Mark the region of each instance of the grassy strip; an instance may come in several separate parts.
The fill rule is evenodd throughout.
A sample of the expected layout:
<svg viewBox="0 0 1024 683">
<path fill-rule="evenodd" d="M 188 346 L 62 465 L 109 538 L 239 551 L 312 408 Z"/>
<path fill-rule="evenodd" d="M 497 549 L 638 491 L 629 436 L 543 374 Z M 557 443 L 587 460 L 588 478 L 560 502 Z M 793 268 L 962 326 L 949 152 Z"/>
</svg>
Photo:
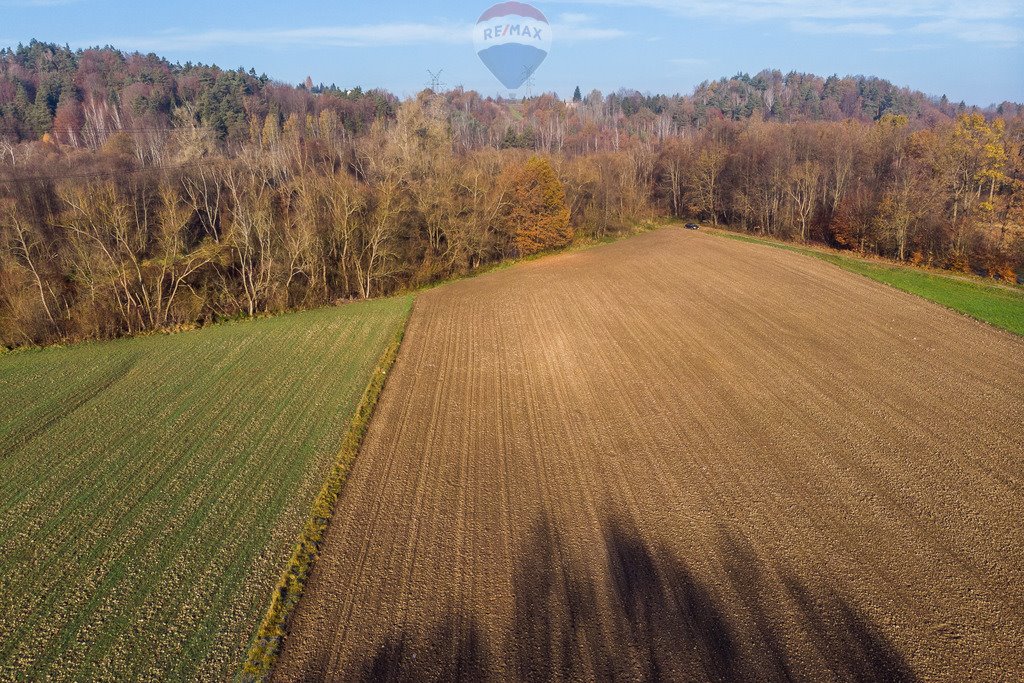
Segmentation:
<svg viewBox="0 0 1024 683">
<path fill-rule="evenodd" d="M 375 406 L 384 386 L 389 372 L 396 359 L 404 334 L 404 328 L 388 347 L 380 359 L 356 411 L 333 468 L 315 501 L 286 568 L 273 594 L 269 608 L 251 646 L 239 677 L 241 681 L 251 682 L 267 680 L 278 658 L 290 618 L 298 604 L 313 566 L 318 556 L 323 538 L 368 428 Z"/>
<path fill-rule="evenodd" d="M 1024 337 L 1024 291 L 1017 287 L 987 283 L 967 276 L 949 275 L 901 264 L 884 264 L 836 253 L 721 231 L 713 231 L 712 234 L 740 241 L 765 245 L 810 256 L 904 291 L 917 295 L 973 318 Z"/>
</svg>

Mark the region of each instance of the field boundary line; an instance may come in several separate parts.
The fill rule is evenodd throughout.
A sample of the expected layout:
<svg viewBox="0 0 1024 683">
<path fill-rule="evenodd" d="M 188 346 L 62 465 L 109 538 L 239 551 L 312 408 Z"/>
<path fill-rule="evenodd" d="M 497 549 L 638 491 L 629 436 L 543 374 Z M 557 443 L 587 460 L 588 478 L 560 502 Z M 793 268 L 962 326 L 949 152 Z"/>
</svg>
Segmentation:
<svg viewBox="0 0 1024 683">
<path fill-rule="evenodd" d="M 948 279 L 985 288 L 989 288 L 1024 294 L 1024 284 L 1015 284 L 971 273 L 965 273 L 936 266 L 916 265 L 912 263 L 871 254 L 864 254 L 851 250 L 845 250 L 814 242 L 801 242 L 780 237 L 745 232 L 725 227 L 720 226 L 702 229 L 707 234 L 752 243 L 765 245 L 814 257 L 838 265 L 831 259 L 845 259 L 880 268 L 906 271 Z"/>
<path fill-rule="evenodd" d="M 66 338 L 41 344 L 31 344 L 8 347 L 0 345 L 0 358 L 9 355 L 116 342 L 127 339 L 168 336 L 198 332 L 207 329 L 329 309 L 360 303 L 416 295 L 442 286 L 477 277 L 550 256 L 577 252 L 631 238 L 643 233 L 675 225 L 677 221 L 659 218 L 632 221 L 628 229 L 595 238 L 576 238 L 566 247 L 539 252 L 528 256 L 509 257 L 483 265 L 469 272 L 456 274 L 441 279 L 413 285 L 406 285 L 384 295 L 367 298 L 339 299 L 333 302 L 309 307 L 298 307 L 277 311 L 264 311 L 249 315 L 240 313 L 210 322 L 202 323 L 186 323 L 108 337 L 72 339 Z"/>
<path fill-rule="evenodd" d="M 935 269 L 922 268 L 903 263 L 872 259 L 856 255 L 759 236 L 753 236 L 720 228 L 706 231 L 710 236 L 764 246 L 788 252 L 827 263 L 842 270 L 924 300 L 1018 339 L 1024 336 L 1024 321 L 1021 317 L 1024 289 L 1018 286 L 986 281 L 979 277 L 961 277 L 954 273 Z M 1018 301 L 1012 304 L 1017 312 L 1009 318 L 997 318 L 974 307 L 955 303 L 941 293 L 924 291 L 923 286 L 927 282 L 940 283 L 944 287 L 961 289 L 956 294 L 964 296 L 966 290 L 971 290 L 982 298 L 990 300 L 994 297 Z M 886 275 L 897 275 L 914 279 L 915 286 L 890 280 Z"/>
<path fill-rule="evenodd" d="M 628 228 L 599 237 L 577 237 L 566 246 L 546 250 L 525 256 L 512 256 L 481 266 L 470 272 L 457 274 L 437 280 L 401 288 L 389 296 L 398 296 L 415 295 L 452 284 L 506 270 L 520 265 L 542 260 L 549 257 L 572 254 L 630 239 L 646 233 L 668 228 L 678 224 L 678 220 L 660 219 L 633 220 Z"/>
<path fill-rule="evenodd" d="M 366 434 L 379 397 L 383 390 L 390 371 L 398 355 L 413 308 L 411 306 L 405 322 L 377 362 L 362 398 L 357 407 L 331 471 L 314 502 L 285 569 L 275 588 L 265 616 L 253 639 L 242 668 L 235 680 L 251 683 L 267 680 L 279 656 L 291 617 L 297 606 L 318 556 L 325 533 L 331 522 L 336 506 Z"/>
</svg>

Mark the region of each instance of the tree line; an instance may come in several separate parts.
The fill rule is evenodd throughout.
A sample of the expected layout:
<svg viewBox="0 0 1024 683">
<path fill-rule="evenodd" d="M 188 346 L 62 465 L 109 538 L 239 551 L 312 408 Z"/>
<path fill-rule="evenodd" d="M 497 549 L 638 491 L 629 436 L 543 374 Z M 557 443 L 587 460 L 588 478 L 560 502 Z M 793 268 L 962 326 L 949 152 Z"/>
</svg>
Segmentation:
<svg viewBox="0 0 1024 683">
<path fill-rule="evenodd" d="M 234 142 L 251 138 L 251 129 L 272 112 L 286 120 L 291 115 L 331 108 L 349 133 L 364 132 L 375 118 L 393 117 L 397 99 L 386 91 L 315 85 L 310 77 L 298 87 L 275 82 L 252 69 L 222 69 L 214 65 L 171 63 L 153 54 L 124 53 L 110 47 L 78 50 L 33 40 L 14 49 L 0 49 L 0 138 L 14 142 L 52 136 L 67 144 L 96 144 L 110 129 L 161 129 L 190 121 L 214 128 L 219 138 Z M 595 90 L 585 97 L 577 86 L 572 101 L 589 106 L 588 116 L 577 121 L 581 125 L 594 118 L 621 117 L 630 128 L 646 127 L 664 131 L 682 127 L 700 127 L 718 119 L 739 120 L 752 119 L 778 122 L 859 120 L 872 122 L 890 113 L 929 125 L 980 109 L 893 85 L 884 79 L 861 76 L 823 76 L 766 69 L 752 76 L 743 73 L 698 85 L 691 94 L 644 94 L 626 89 L 604 96 Z M 505 115 L 501 103 L 472 93 L 460 93 L 458 105 L 464 113 L 463 134 L 482 133 L 500 119 L 514 124 L 519 120 Z M 1012 118 L 1020 114 L 1020 104 L 1005 102 L 982 111 L 985 115 Z M 533 136 L 551 135 L 550 126 L 529 126 Z M 536 109 L 550 109 L 552 105 L 541 103 Z M 508 129 L 498 129 L 497 134 L 504 137 Z"/>
<path fill-rule="evenodd" d="M 689 98 L 662 98 L 628 93 L 580 95 L 567 103 L 550 94 L 518 101 L 492 99 L 459 89 L 443 93 L 425 92 L 404 102 L 385 92 L 312 85 L 288 86 L 247 71 L 167 63 L 153 56 L 126 55 L 111 49 L 74 52 L 34 42 L 0 58 L 0 345 L 13 346 L 123 335 L 382 295 L 471 271 L 499 260 L 564 246 L 577 237 L 599 238 L 658 216 L 691 217 L 755 232 L 1016 281 L 1024 266 L 1022 199 L 1024 118 L 1014 104 L 987 111 L 965 109 L 903 93 L 887 98 L 877 80 L 760 76 L 740 83 L 753 113 L 729 114 L 706 91 L 729 92 L 729 81 L 703 85 Z M 821 90 L 839 111 L 800 112 L 789 105 Z"/>
</svg>

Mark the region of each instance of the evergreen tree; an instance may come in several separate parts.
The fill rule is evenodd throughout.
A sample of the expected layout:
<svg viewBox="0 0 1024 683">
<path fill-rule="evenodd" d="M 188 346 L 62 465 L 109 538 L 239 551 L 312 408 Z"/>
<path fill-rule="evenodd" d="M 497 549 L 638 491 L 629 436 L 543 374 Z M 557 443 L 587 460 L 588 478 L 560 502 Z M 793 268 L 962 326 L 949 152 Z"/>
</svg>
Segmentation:
<svg viewBox="0 0 1024 683">
<path fill-rule="evenodd" d="M 572 99 L 572 101 L 577 103 L 582 102 L 583 97 L 582 96 L 581 90 L 579 86 L 576 86 Z"/>
<path fill-rule="evenodd" d="M 506 131 L 500 146 L 504 149 L 515 148 L 520 147 L 519 137 L 515 130 L 512 126 L 509 126 Z"/>
</svg>

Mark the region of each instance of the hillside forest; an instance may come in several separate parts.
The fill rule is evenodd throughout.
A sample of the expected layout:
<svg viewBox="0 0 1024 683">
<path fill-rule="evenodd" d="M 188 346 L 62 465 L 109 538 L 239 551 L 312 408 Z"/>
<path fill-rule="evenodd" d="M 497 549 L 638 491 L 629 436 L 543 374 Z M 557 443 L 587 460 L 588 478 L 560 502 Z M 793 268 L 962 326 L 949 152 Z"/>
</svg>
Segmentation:
<svg viewBox="0 0 1024 683">
<path fill-rule="evenodd" d="M 1015 282 L 1024 274 L 1024 108 L 1012 102 L 981 109 L 923 95 L 876 78 L 828 77 L 769 71 L 703 83 L 688 95 L 576 92 L 566 100 L 549 93 L 519 100 L 495 99 L 459 88 L 402 99 L 380 90 L 276 82 L 251 70 L 169 62 L 154 55 L 128 54 L 111 48 L 78 50 L 36 42 L 0 53 L 0 346 L 11 347 L 135 334 L 388 294 L 479 269 L 490 263 L 565 246 L 577 238 L 600 239 L 656 218 L 689 218 L 751 232 Z"/>
</svg>

